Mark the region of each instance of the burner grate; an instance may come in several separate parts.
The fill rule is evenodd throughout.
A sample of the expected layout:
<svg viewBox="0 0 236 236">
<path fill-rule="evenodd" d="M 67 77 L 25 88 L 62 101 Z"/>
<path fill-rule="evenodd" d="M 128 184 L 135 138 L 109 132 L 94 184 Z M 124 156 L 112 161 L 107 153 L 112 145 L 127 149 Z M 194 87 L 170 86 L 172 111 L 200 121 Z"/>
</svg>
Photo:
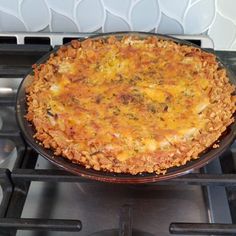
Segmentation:
<svg viewBox="0 0 236 236">
<path fill-rule="evenodd" d="M 236 231 L 236 225 L 234 224 L 213 224 L 193 223 L 171 223 L 169 230 L 170 230 L 170 233 L 185 235 L 190 235 L 188 234 L 195 235 L 234 235 Z"/>
<path fill-rule="evenodd" d="M 11 176 L 13 180 L 34 181 L 57 182 L 65 182 L 80 183 L 87 182 L 85 183 L 95 182 L 94 180 L 89 180 L 89 179 L 74 175 L 66 171 L 58 169 L 53 170 L 49 169 L 16 169 L 12 171 Z M 222 186 L 227 187 L 232 186 L 236 187 L 236 174 L 217 174 L 195 173 L 191 173 L 186 175 L 178 177 L 174 179 L 167 180 L 160 182 L 150 184 L 153 185 L 174 185 L 178 184 L 189 185 L 212 186 Z M 96 182 L 98 184 L 104 184 L 103 182 Z M 111 183 L 106 183 L 107 185 Z"/>
</svg>

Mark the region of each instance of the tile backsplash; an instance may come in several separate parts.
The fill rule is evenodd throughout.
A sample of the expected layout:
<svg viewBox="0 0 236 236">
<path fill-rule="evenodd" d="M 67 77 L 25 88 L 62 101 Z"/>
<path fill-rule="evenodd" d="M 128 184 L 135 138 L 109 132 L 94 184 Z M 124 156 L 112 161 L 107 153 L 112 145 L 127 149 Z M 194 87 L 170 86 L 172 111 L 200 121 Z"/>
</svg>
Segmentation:
<svg viewBox="0 0 236 236">
<path fill-rule="evenodd" d="M 216 49 L 236 50 L 236 0 L 65 0 L 39 0 L 35 1 L 31 0 L 0 0 L 0 31 L 4 32 L 9 31 L 54 32 L 99 32 L 122 31 L 149 31 L 166 34 L 207 34 L 212 38 Z"/>
</svg>

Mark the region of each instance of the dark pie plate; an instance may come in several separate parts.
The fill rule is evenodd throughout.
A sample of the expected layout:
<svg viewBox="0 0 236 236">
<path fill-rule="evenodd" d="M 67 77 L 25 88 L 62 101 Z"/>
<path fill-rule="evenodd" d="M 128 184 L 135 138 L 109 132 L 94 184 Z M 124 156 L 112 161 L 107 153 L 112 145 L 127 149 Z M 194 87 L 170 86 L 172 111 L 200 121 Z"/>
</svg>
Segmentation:
<svg viewBox="0 0 236 236">
<path fill-rule="evenodd" d="M 31 82 L 33 71 L 31 68 L 20 85 L 18 90 L 16 102 L 16 114 L 18 123 L 22 133 L 29 145 L 45 158 L 54 164 L 74 174 L 99 181 L 118 183 L 126 183 L 133 184 L 153 182 L 161 181 L 177 177 L 178 176 L 186 174 L 207 164 L 215 158 L 219 157 L 232 143 L 234 141 L 236 133 L 236 122 L 232 123 L 217 141 L 219 148 L 214 148 L 210 147 L 201 154 L 198 159 L 190 161 L 183 166 L 170 168 L 165 175 L 159 175 L 155 173 L 144 173 L 136 175 L 126 174 L 119 174 L 102 171 L 98 171 L 91 169 L 87 169 L 81 165 L 73 163 L 61 156 L 54 156 L 52 150 L 44 148 L 33 136 L 35 132 L 33 125 L 24 118 L 27 112 L 26 96 L 25 89 L 27 85 Z M 182 45 L 188 45 L 199 48 L 199 47 L 186 41 L 174 38 L 168 36 L 151 33 L 137 32 L 117 32 L 113 33 L 107 33 L 89 37 L 92 39 L 97 39 L 101 38 L 105 39 L 113 35 L 120 38 L 126 35 L 134 35 L 143 38 L 150 36 L 155 36 L 159 38 L 176 42 Z M 227 74 L 232 84 L 236 85 L 236 79 L 234 74 L 217 58 L 219 65 L 227 70 Z M 51 53 L 55 53 L 57 50 L 55 49 L 41 58 L 37 63 L 38 64 L 45 63 L 49 57 Z"/>
</svg>

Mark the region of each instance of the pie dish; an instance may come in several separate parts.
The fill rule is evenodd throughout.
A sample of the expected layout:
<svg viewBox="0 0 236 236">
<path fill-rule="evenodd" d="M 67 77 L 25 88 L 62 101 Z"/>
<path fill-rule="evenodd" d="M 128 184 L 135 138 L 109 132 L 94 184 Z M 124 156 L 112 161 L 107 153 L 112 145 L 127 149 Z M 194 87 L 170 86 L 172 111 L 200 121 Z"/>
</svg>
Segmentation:
<svg viewBox="0 0 236 236">
<path fill-rule="evenodd" d="M 61 155 L 73 162 L 95 170 L 117 173 L 128 173 L 134 175 L 145 172 L 152 173 L 164 174 L 172 167 L 185 165 L 189 161 L 197 158 L 210 147 L 218 148 L 217 140 L 234 120 L 235 104 L 236 99 L 234 95 L 235 87 L 230 84 L 225 69 L 219 65 L 214 55 L 195 47 L 179 44 L 171 40 L 166 40 L 153 36 L 142 38 L 127 35 L 120 39 L 113 36 L 106 39 L 88 39 L 82 42 L 74 41 L 68 46 L 63 46 L 44 63 L 34 66 L 33 82 L 26 89 L 28 105 L 26 119 L 32 123 L 35 129 L 35 137 L 45 148 L 54 150 L 55 156 Z"/>
</svg>

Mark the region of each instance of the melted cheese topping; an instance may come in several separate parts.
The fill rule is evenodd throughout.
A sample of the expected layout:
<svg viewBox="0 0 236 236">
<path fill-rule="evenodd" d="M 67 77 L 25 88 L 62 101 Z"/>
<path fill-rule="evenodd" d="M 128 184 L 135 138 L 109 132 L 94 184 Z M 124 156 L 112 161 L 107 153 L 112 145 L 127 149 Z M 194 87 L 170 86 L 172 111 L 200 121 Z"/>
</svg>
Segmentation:
<svg viewBox="0 0 236 236">
<path fill-rule="evenodd" d="M 101 52 L 96 61 L 90 63 L 86 69 L 88 73 L 81 79 L 70 81 L 67 76 L 62 76 L 51 86 L 50 90 L 52 99 L 50 105 L 51 112 L 60 116 L 60 112 L 68 115 L 64 118 L 63 122 L 67 124 L 68 118 L 73 125 L 78 125 L 78 129 L 83 129 L 83 133 L 90 139 L 94 138 L 105 143 L 114 143 L 114 139 L 123 142 L 123 148 L 135 153 L 150 151 L 151 152 L 163 147 L 163 140 L 167 140 L 172 144 L 183 140 L 192 139 L 195 133 L 205 125 L 206 121 L 199 115 L 209 104 L 206 88 L 208 85 L 208 80 L 204 75 L 198 74 L 193 77 L 192 74 L 196 67 L 196 63 L 201 64 L 201 61 L 196 61 L 193 65 L 191 58 L 186 59 L 183 55 L 176 55 L 170 52 L 160 58 L 161 52 L 155 52 L 152 48 L 139 42 L 132 42 L 132 46 L 125 44 L 118 51 L 115 45 L 113 46 L 108 45 L 99 50 L 106 51 L 109 46 L 109 53 L 103 54 Z M 70 59 L 65 58 L 59 66 L 58 73 L 64 75 L 72 75 L 73 80 L 78 73 L 79 59 L 77 63 L 70 63 Z M 135 151 L 133 141 L 123 141 L 131 138 L 140 143 Z M 117 157 L 123 160 L 133 156 L 127 154 L 125 159 L 123 152 Z M 119 133 L 119 138 L 113 137 L 115 132 Z M 175 59 L 170 62 L 170 58 Z"/>
</svg>

